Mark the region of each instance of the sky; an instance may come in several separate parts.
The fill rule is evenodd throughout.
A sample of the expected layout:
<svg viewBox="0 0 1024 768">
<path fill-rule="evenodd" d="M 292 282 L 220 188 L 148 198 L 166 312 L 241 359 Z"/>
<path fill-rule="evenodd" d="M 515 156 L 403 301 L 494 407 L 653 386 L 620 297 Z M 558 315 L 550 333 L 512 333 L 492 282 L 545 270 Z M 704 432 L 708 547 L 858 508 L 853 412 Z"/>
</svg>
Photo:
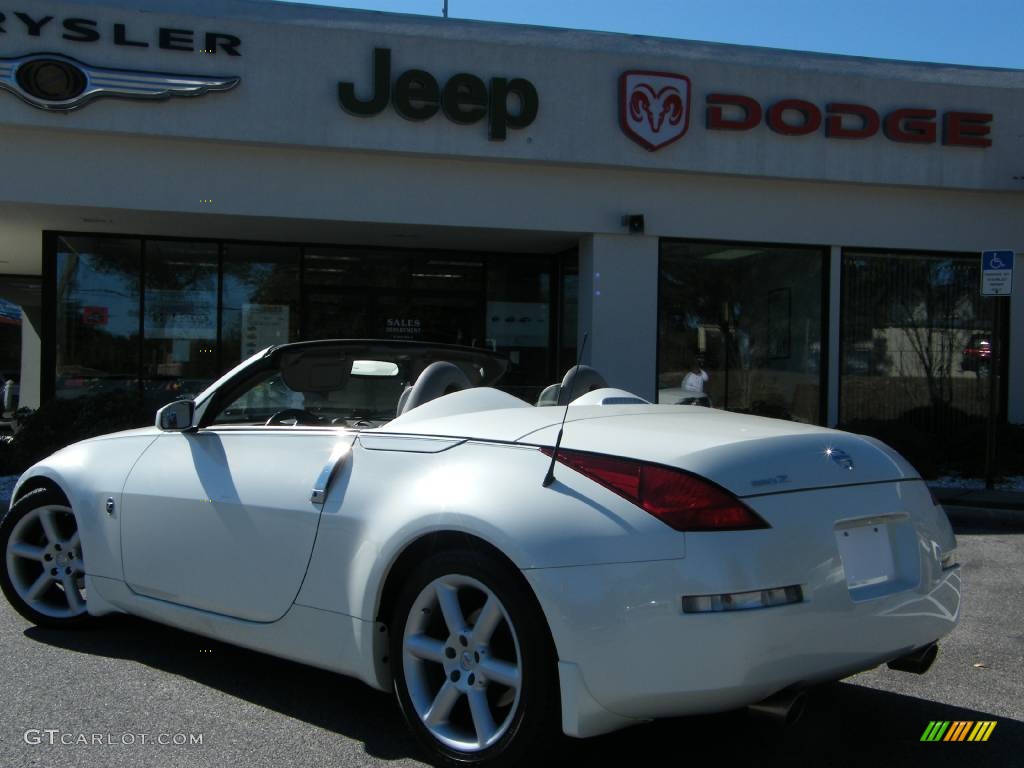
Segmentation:
<svg viewBox="0 0 1024 768">
<path fill-rule="evenodd" d="M 893 59 L 1024 69 L 1024 0 L 567 0 L 449 0 L 449 17 L 585 29 Z M 443 0 L 352 0 L 343 2 L 312 0 L 315 4 L 424 15 L 440 16 Z"/>
</svg>

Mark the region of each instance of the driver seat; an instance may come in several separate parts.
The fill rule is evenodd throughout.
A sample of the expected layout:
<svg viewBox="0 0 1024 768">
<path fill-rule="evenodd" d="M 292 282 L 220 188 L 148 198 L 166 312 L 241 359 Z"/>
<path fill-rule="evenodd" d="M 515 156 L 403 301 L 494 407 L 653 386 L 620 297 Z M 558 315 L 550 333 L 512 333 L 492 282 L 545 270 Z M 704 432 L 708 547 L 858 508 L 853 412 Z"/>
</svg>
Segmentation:
<svg viewBox="0 0 1024 768">
<path fill-rule="evenodd" d="M 452 363 L 444 361 L 437 361 L 426 367 L 420 374 L 413 385 L 405 390 L 400 397 L 396 411 L 396 417 L 401 415 L 429 401 L 454 392 L 472 388 L 472 384 L 462 369 Z"/>
</svg>

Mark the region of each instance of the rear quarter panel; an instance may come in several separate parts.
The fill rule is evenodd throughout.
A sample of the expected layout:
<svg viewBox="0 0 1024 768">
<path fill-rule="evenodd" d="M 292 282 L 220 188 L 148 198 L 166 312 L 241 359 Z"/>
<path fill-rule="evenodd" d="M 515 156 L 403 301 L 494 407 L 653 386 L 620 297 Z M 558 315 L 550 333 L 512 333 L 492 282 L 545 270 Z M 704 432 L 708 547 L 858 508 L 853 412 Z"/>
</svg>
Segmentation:
<svg viewBox="0 0 1024 768">
<path fill-rule="evenodd" d="M 328 496 L 309 570 L 296 602 L 369 620 L 375 619 L 378 599 L 389 568 L 403 550 L 420 537 L 438 531 L 466 532 L 482 539 L 504 552 L 519 569 L 680 558 L 685 555 L 685 535 L 672 531 L 650 515 L 564 466 L 556 466 L 556 482 L 546 489 L 541 485 L 550 460 L 535 447 L 465 442 L 436 454 L 366 449 L 357 441 L 350 460 Z"/>
</svg>

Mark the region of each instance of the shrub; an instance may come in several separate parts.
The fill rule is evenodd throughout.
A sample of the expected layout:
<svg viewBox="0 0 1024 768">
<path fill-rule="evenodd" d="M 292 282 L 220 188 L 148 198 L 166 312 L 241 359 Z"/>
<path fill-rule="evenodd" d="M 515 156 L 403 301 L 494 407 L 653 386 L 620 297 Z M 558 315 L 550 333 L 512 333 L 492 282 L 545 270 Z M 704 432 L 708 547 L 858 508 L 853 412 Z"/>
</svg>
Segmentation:
<svg viewBox="0 0 1024 768">
<path fill-rule="evenodd" d="M 20 430 L 10 440 L 0 444 L 0 475 L 19 474 L 33 464 L 67 445 L 102 434 L 153 424 L 154 414 L 152 408 L 144 407 L 137 396 L 120 393 L 108 393 L 73 399 L 55 399 L 44 404 L 26 419 Z"/>
<path fill-rule="evenodd" d="M 840 429 L 876 437 L 891 446 L 907 458 L 927 480 L 943 474 L 954 473 L 969 477 L 984 477 L 987 433 L 987 424 L 985 420 L 948 407 L 925 407 L 909 411 L 897 420 L 882 420 L 862 419 L 840 424 Z M 1001 424 L 997 426 L 994 468 L 996 475 L 1011 475 L 1024 474 L 1024 426 Z"/>
</svg>

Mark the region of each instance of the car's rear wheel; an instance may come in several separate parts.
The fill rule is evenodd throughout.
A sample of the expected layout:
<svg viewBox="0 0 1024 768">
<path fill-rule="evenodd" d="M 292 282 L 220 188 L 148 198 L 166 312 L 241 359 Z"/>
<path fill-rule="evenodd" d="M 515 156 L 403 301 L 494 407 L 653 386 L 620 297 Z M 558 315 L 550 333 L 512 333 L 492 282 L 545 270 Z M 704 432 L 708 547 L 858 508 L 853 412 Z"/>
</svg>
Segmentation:
<svg viewBox="0 0 1024 768">
<path fill-rule="evenodd" d="M 558 696 L 551 645 L 542 614 L 519 576 L 507 567 L 468 550 L 437 553 L 424 561 L 408 579 L 396 606 L 391 625 L 391 654 L 396 694 L 410 727 L 439 763 L 450 766 L 523 764 L 550 749 L 558 734 Z"/>
<path fill-rule="evenodd" d="M 76 518 L 63 495 L 54 489 L 40 488 L 27 494 L 15 503 L 0 523 L 0 551 L 4 553 L 3 567 L 0 571 L 0 587 L 11 604 L 21 615 L 34 624 L 56 628 L 79 627 L 92 621 L 86 610 L 85 567 Z"/>
</svg>

